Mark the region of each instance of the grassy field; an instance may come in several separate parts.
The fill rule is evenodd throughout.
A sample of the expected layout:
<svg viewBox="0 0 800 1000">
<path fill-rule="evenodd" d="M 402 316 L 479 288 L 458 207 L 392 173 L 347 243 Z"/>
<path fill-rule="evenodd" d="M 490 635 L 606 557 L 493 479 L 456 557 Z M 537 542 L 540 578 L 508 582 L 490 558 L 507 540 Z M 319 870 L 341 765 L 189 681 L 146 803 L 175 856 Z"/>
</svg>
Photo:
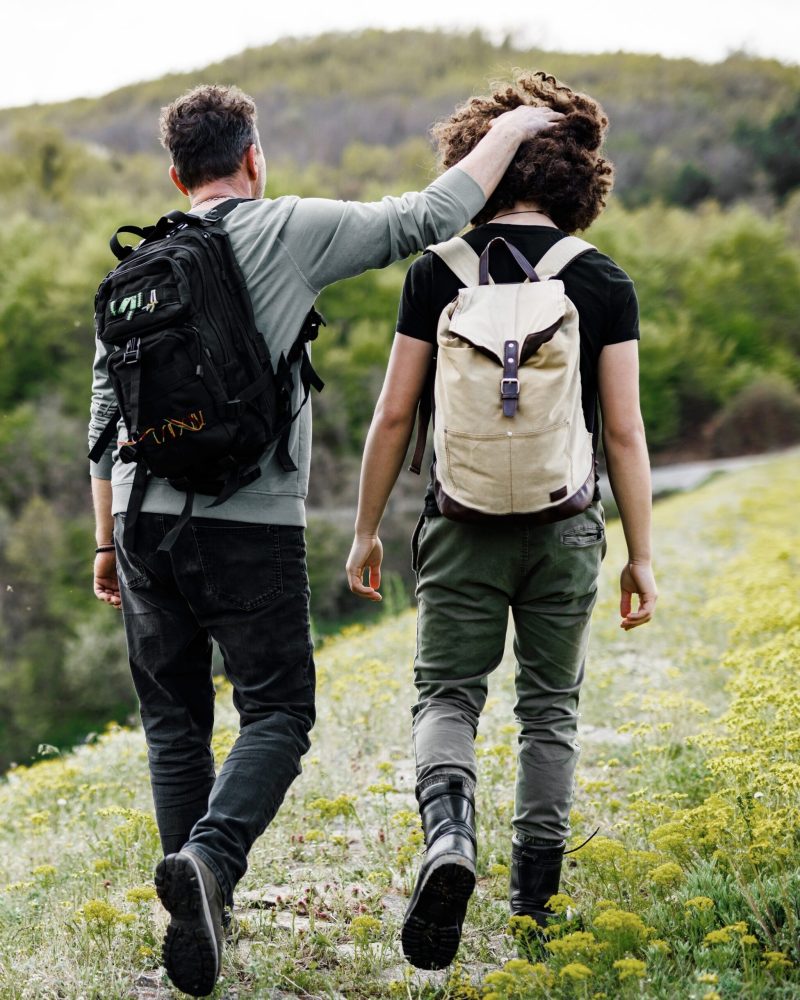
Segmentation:
<svg viewBox="0 0 800 1000">
<path fill-rule="evenodd" d="M 800 519 L 796 513 L 800 460 L 796 455 L 715 479 L 695 493 L 666 499 L 656 510 L 657 570 L 662 593 L 655 622 L 628 635 L 617 628 L 615 579 L 625 554 L 619 525 L 612 525 L 582 704 L 582 752 L 574 817 L 575 845 L 599 827 L 598 835 L 570 859 L 548 943 L 542 948 L 523 919 L 508 923 L 506 905 L 516 733 L 510 658 L 496 671 L 480 733 L 479 878 L 456 967 L 443 973 L 421 974 L 404 964 L 399 948 L 399 925 L 421 851 L 409 741 L 414 614 L 408 613 L 372 629 L 354 628 L 325 643 L 318 656 L 320 713 L 312 751 L 276 822 L 256 846 L 236 899 L 240 923 L 237 945 L 228 948 L 216 997 L 327 997 L 426 1000 L 517 1000 L 524 998 L 792 998 L 800 996 L 800 692 L 796 680 L 800 664 Z M 0 786 L 0 996 L 5 1000 L 28 998 L 153 1000 L 174 996 L 158 966 L 164 921 L 149 879 L 159 855 L 141 732 L 114 728 L 72 753 L 12 771 Z M 236 721 L 225 685 L 221 686 L 215 750 L 221 760 L 235 737 Z"/>
</svg>

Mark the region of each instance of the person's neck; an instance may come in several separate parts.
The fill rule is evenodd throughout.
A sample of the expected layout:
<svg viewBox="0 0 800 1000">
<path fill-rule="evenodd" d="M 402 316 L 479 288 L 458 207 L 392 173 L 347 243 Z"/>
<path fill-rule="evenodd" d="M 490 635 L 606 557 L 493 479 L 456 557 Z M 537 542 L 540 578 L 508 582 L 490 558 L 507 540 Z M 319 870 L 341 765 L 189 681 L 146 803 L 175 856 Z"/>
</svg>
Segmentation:
<svg viewBox="0 0 800 1000">
<path fill-rule="evenodd" d="M 190 204 L 192 210 L 205 207 L 214 203 L 233 198 L 249 198 L 253 197 L 250 185 L 238 180 L 226 180 L 213 181 L 189 192 Z"/>
<path fill-rule="evenodd" d="M 499 222 L 512 225 L 537 225 L 558 228 L 549 216 L 539 210 L 538 206 L 522 203 L 516 203 L 513 207 L 499 213 L 488 222 Z"/>
</svg>

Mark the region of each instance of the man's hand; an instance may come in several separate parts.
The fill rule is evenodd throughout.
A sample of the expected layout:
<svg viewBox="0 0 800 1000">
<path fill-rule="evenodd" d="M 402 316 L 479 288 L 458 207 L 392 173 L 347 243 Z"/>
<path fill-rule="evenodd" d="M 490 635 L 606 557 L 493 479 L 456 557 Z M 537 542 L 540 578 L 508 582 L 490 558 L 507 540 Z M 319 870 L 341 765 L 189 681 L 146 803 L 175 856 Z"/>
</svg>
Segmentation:
<svg viewBox="0 0 800 1000">
<path fill-rule="evenodd" d="M 378 535 L 366 536 L 356 535 L 346 565 L 346 570 L 348 582 L 351 592 L 362 598 L 376 602 L 380 602 L 382 598 L 377 589 L 380 585 L 381 577 L 381 566 L 383 555 L 383 547 Z M 363 581 L 364 575 L 368 569 L 369 586 L 365 585 Z"/>
<path fill-rule="evenodd" d="M 628 562 L 621 572 L 620 582 L 621 598 L 620 602 L 621 628 L 627 631 L 651 621 L 658 595 L 654 575 L 650 563 L 638 563 Z M 632 611 L 632 594 L 638 595 L 638 610 Z"/>
<path fill-rule="evenodd" d="M 548 107 L 535 107 L 527 105 L 522 105 L 500 115 L 491 121 L 491 128 L 496 129 L 510 130 L 519 134 L 517 141 L 521 143 L 529 140 L 542 131 L 548 129 L 565 117 L 563 114 Z"/>
<path fill-rule="evenodd" d="M 116 564 L 116 556 L 113 551 L 96 553 L 94 565 L 94 593 L 98 599 L 118 609 L 120 608 L 121 602 Z"/>
<path fill-rule="evenodd" d="M 536 107 L 522 105 L 493 119 L 489 130 L 468 154 L 456 164 L 457 168 L 468 174 L 483 190 L 485 198 L 490 197 L 516 154 L 520 144 L 533 138 L 542 131 L 552 127 L 564 118 L 563 114 L 547 107 Z"/>
</svg>

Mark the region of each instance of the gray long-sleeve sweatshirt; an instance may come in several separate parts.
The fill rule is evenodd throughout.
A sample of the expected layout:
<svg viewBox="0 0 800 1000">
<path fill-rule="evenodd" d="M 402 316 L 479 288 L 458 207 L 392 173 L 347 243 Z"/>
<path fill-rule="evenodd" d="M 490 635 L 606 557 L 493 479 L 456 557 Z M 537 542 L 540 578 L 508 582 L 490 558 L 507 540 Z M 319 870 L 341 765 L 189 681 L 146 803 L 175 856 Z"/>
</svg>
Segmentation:
<svg viewBox="0 0 800 1000">
<path fill-rule="evenodd" d="M 466 225 L 485 203 L 482 188 L 463 171 L 453 167 L 421 192 L 364 203 L 290 197 L 241 203 L 223 221 L 250 292 L 258 330 L 262 330 L 273 362 L 292 345 L 305 317 L 320 291 L 334 282 L 392 262 L 449 237 Z M 311 407 L 308 403 L 292 426 L 289 448 L 298 470 L 287 474 L 274 459 L 274 447 L 265 453 L 260 463 L 261 476 L 218 507 L 208 507 L 213 498 L 197 495 L 193 507 L 193 515 L 225 520 L 304 526 L 311 450 Z M 94 365 L 89 445 L 95 442 L 116 405 L 106 368 L 108 349 L 98 341 Z M 91 465 L 91 476 L 112 481 L 114 514 L 126 511 L 135 468 L 117 461 L 117 445 L 111 444 L 99 463 Z M 180 514 L 186 497 L 161 478 L 151 479 L 141 508 L 146 513 Z M 128 436 L 122 422 L 118 437 Z"/>
</svg>

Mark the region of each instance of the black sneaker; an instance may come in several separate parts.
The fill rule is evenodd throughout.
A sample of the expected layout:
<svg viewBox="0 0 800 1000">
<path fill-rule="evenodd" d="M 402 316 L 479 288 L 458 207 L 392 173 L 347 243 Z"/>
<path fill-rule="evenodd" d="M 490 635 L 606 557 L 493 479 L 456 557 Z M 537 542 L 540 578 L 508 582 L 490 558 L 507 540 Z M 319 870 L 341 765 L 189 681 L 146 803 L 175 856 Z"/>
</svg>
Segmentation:
<svg viewBox="0 0 800 1000">
<path fill-rule="evenodd" d="M 218 881 L 209 867 L 199 856 L 188 850 L 166 856 L 158 865 L 155 874 L 155 884 L 160 900 L 171 916 L 163 944 L 162 955 L 167 974 L 174 985 L 184 992 L 196 997 L 205 996 L 212 992 L 219 975 L 223 942 L 223 897 Z"/>
</svg>

